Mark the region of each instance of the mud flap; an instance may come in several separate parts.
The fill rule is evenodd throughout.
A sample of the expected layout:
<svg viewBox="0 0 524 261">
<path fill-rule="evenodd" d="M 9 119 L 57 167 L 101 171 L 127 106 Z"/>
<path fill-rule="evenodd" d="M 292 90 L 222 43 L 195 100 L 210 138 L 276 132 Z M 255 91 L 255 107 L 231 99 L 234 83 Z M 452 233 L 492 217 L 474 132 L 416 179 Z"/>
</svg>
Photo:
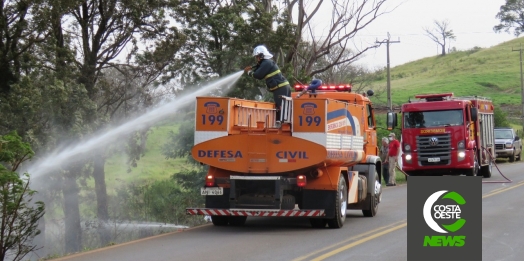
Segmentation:
<svg viewBox="0 0 524 261">
<path fill-rule="evenodd" d="M 337 191 L 327 190 L 304 190 L 302 196 L 302 209 L 325 209 L 325 218 L 335 218 L 335 199 L 337 195 Z"/>
<path fill-rule="evenodd" d="M 366 199 L 367 197 L 367 180 L 365 176 L 361 175 L 359 175 L 358 178 L 358 202 L 360 202 Z"/>
</svg>

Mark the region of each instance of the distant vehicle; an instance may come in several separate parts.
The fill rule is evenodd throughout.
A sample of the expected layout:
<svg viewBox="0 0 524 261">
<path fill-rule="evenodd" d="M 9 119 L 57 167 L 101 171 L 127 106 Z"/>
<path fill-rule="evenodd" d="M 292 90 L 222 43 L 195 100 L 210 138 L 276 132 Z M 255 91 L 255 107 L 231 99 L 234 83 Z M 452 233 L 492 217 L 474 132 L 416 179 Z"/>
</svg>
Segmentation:
<svg viewBox="0 0 524 261">
<path fill-rule="evenodd" d="M 495 150 L 497 158 L 508 158 L 510 162 L 514 162 L 516 158 L 519 162 L 521 160 L 522 146 L 522 141 L 513 129 L 508 127 L 495 127 Z"/>
<path fill-rule="evenodd" d="M 461 175 L 474 176 L 481 175 L 486 178 L 490 178 L 492 173 L 492 166 L 494 151 L 494 123 L 493 104 L 490 99 L 481 97 L 456 97 L 451 93 L 443 93 L 439 94 L 427 94 L 415 95 L 415 99 L 402 105 L 401 139 L 402 155 L 402 170 L 411 176 L 440 175 Z M 393 112 L 388 112 L 388 129 L 395 128 L 397 114 Z"/>
</svg>

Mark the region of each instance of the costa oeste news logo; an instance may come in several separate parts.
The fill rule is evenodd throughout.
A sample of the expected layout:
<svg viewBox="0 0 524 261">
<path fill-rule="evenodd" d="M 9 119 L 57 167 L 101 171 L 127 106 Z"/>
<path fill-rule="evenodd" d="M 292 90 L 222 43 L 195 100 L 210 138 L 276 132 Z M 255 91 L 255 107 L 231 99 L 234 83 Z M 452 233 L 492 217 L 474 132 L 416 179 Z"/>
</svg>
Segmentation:
<svg viewBox="0 0 524 261">
<path fill-rule="evenodd" d="M 463 227 L 466 222 L 465 218 L 461 218 L 462 211 L 461 208 L 466 202 L 464 198 L 458 193 L 454 191 L 440 190 L 430 195 L 424 203 L 423 212 L 423 216 L 426 223 L 434 232 L 439 233 L 438 235 L 428 235 L 424 236 L 423 247 L 461 247 L 465 245 L 466 241 L 466 235 L 455 235 L 451 236 L 446 234 L 458 232 Z"/>
</svg>

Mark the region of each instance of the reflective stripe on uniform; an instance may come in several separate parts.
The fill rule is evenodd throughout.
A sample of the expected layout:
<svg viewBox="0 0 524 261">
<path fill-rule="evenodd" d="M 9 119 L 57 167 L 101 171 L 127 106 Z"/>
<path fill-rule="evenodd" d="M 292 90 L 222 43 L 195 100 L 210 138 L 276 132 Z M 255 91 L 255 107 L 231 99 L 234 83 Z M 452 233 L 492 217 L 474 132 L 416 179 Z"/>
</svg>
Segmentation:
<svg viewBox="0 0 524 261">
<path fill-rule="evenodd" d="M 269 89 L 271 91 L 273 91 L 279 88 L 290 84 L 289 83 L 287 80 L 286 82 L 284 82 L 274 87 Z"/>
<path fill-rule="evenodd" d="M 273 72 L 268 74 L 269 75 L 266 75 L 264 79 L 266 79 L 275 75 L 281 72 L 280 70 L 277 70 Z"/>
</svg>

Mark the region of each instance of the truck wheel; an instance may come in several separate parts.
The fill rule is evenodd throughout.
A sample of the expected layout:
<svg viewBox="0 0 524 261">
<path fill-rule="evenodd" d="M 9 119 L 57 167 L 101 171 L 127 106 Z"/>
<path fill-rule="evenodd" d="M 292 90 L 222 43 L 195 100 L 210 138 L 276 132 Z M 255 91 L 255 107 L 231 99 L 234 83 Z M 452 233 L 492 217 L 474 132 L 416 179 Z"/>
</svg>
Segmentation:
<svg viewBox="0 0 524 261">
<path fill-rule="evenodd" d="M 329 219 L 327 222 L 330 228 L 341 228 L 344 224 L 344 222 L 346 218 L 347 202 L 348 202 L 347 195 L 348 191 L 346 185 L 345 179 L 343 175 L 341 175 L 339 179 L 339 181 L 337 193 L 335 201 L 335 216 L 333 219 Z"/>
<path fill-rule="evenodd" d="M 515 154 L 515 150 L 513 150 L 512 154 L 509 158 L 509 162 L 514 162 L 515 160 L 515 156 L 516 158 Z"/>
<path fill-rule="evenodd" d="M 481 171 L 482 176 L 485 178 L 490 178 L 492 174 L 492 167 L 493 161 L 491 160 L 489 160 L 489 164 L 486 166 L 481 167 L 480 171 Z"/>
<path fill-rule="evenodd" d="M 240 226 L 244 225 L 247 219 L 247 216 L 232 216 L 228 218 L 228 221 L 231 226 Z"/>
<path fill-rule="evenodd" d="M 325 219 L 314 218 L 310 218 L 310 223 L 313 228 L 325 228 L 327 223 L 327 220 Z"/>
<path fill-rule="evenodd" d="M 226 226 L 228 223 L 228 217 L 226 216 L 211 216 L 211 218 L 213 225 L 218 226 Z"/>
<path fill-rule="evenodd" d="M 477 176 L 479 171 L 479 166 L 478 161 L 476 156 L 475 154 L 474 161 L 474 167 L 472 169 L 468 170 L 468 173 L 467 171 L 466 176 Z"/>
</svg>

